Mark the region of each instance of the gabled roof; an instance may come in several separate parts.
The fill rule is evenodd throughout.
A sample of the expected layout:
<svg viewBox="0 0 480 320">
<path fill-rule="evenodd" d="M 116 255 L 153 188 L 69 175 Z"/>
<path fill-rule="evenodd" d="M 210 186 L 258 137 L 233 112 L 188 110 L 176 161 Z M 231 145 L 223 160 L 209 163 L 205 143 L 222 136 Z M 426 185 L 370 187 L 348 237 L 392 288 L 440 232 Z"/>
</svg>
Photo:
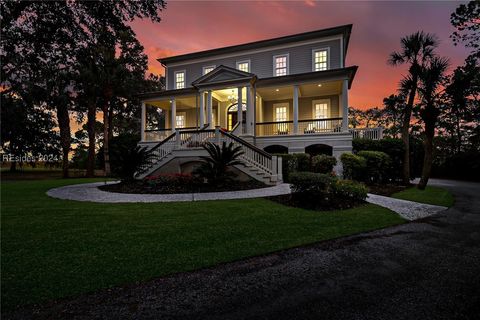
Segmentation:
<svg viewBox="0 0 480 320">
<path fill-rule="evenodd" d="M 200 77 L 191 83 L 193 87 L 198 87 L 220 83 L 225 83 L 246 81 L 250 81 L 256 79 L 256 75 L 251 73 L 246 72 L 236 69 L 222 65 L 220 65 L 210 72 Z"/>
<path fill-rule="evenodd" d="M 352 28 L 352 24 L 340 26 L 291 35 L 248 43 L 203 51 L 180 55 L 157 59 L 161 64 L 166 64 L 193 59 L 213 56 L 223 54 L 232 53 L 236 53 L 240 51 L 255 49 L 265 47 L 278 45 L 295 42 L 336 35 L 343 35 L 345 42 L 344 52 L 346 53 Z"/>
</svg>

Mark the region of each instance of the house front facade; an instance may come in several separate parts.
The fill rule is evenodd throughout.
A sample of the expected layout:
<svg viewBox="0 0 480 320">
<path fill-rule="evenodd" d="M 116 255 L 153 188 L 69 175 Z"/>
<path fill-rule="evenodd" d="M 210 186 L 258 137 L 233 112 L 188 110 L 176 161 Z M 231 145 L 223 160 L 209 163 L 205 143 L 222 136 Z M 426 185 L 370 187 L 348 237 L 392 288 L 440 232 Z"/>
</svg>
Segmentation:
<svg viewBox="0 0 480 320">
<path fill-rule="evenodd" d="M 157 159 L 151 163 L 145 175 L 160 170 L 188 171 L 186 164 L 198 153 L 200 145 L 206 141 L 219 142 L 228 140 L 244 147 L 246 162 L 258 171 L 264 170 L 265 181 L 281 181 L 281 160 L 271 154 L 307 152 L 312 154 L 325 153 L 338 157 L 345 152 L 352 152 L 352 134 L 348 128 L 348 92 L 351 87 L 358 67 L 346 65 L 346 60 L 352 24 L 337 27 L 205 51 L 158 59 L 165 69 L 166 91 L 142 93 L 142 128 L 140 145 L 149 147 L 158 153 Z M 186 162 L 177 160 L 183 158 Z"/>
</svg>

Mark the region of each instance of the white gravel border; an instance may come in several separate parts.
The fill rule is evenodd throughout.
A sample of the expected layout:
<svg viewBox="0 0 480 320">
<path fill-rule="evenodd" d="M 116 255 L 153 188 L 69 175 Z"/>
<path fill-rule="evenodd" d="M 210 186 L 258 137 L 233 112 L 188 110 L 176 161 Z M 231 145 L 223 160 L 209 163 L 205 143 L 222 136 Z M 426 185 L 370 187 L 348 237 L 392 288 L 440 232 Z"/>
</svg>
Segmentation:
<svg viewBox="0 0 480 320">
<path fill-rule="evenodd" d="M 169 194 L 132 194 L 108 192 L 98 189 L 100 185 L 118 183 L 118 181 L 111 182 L 100 182 L 65 186 L 48 190 L 47 195 L 51 197 L 60 199 L 102 203 L 144 203 L 167 202 L 177 202 L 196 201 L 237 199 L 256 198 L 283 195 L 290 193 L 290 187 L 288 183 L 283 183 L 276 186 L 264 188 L 247 190 L 221 192 L 201 193 Z M 397 213 L 405 219 L 410 221 L 427 217 L 447 209 L 446 207 L 425 204 L 383 196 L 372 194 L 368 194 L 366 201 L 389 209 Z"/>
<path fill-rule="evenodd" d="M 449 209 L 446 207 L 433 205 L 420 203 L 406 200 L 398 199 L 393 198 L 379 195 L 372 194 L 368 194 L 367 202 L 381 206 L 389 209 L 397 213 L 405 219 L 410 221 L 427 217 L 437 213 L 444 210 Z"/>
<path fill-rule="evenodd" d="M 104 203 L 142 203 L 165 202 L 205 201 L 206 200 L 218 200 L 239 199 L 265 197 L 281 195 L 290 193 L 290 189 L 289 184 L 284 183 L 276 186 L 256 189 L 224 192 L 198 193 L 172 194 L 133 194 L 109 192 L 98 189 L 98 186 L 104 185 L 106 182 L 95 182 L 97 183 L 80 184 L 72 185 L 51 189 L 47 191 L 47 195 L 54 198 L 69 200 Z M 107 182 L 106 184 L 119 183 L 117 182 Z"/>
</svg>

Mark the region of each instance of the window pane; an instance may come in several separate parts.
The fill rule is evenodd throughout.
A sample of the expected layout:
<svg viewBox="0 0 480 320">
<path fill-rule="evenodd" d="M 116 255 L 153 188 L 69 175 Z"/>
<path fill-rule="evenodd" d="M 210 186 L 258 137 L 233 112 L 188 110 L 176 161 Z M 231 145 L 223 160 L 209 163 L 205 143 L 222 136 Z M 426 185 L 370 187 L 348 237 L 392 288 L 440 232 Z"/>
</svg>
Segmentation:
<svg viewBox="0 0 480 320">
<path fill-rule="evenodd" d="M 327 70 L 328 65 L 327 67 L 328 55 L 327 57 L 328 51 L 326 50 L 323 50 L 319 51 L 315 51 L 314 54 L 314 70 L 317 71 L 322 71 Z"/>
<path fill-rule="evenodd" d="M 287 74 L 287 57 L 285 56 L 275 57 L 275 75 L 278 76 L 282 76 Z"/>
<path fill-rule="evenodd" d="M 276 122 L 287 121 L 287 107 L 276 107 L 275 110 L 275 120 Z"/>
<path fill-rule="evenodd" d="M 213 67 L 205 67 L 204 70 L 204 75 L 210 72 L 215 68 Z"/>
<path fill-rule="evenodd" d="M 185 115 L 176 115 L 176 128 L 184 128 L 185 126 Z"/>
<path fill-rule="evenodd" d="M 185 87 L 185 73 L 183 72 L 179 72 L 175 74 L 175 81 L 176 89 L 181 89 Z"/>
<path fill-rule="evenodd" d="M 238 64 L 238 70 L 244 71 L 245 72 L 249 72 L 249 63 L 247 62 L 243 62 Z"/>
<path fill-rule="evenodd" d="M 328 104 L 326 103 L 316 103 L 314 113 L 315 111 L 315 119 L 320 119 L 327 118 L 328 116 Z"/>
</svg>

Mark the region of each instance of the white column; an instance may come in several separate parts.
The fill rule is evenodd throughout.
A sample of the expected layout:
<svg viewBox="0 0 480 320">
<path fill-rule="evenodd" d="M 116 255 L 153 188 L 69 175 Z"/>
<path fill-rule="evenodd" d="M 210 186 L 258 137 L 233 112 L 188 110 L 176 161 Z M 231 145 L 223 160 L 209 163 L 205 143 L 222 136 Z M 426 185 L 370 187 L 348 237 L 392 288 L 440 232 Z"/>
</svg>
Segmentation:
<svg viewBox="0 0 480 320">
<path fill-rule="evenodd" d="M 247 107 L 246 116 L 246 133 L 249 135 L 253 135 L 254 121 L 254 104 L 253 89 L 251 86 L 247 86 L 246 89 L 246 103 Z"/>
<path fill-rule="evenodd" d="M 213 129 L 212 109 L 212 92 L 210 89 L 207 94 L 207 119 L 206 123 L 208 123 L 208 129 Z"/>
<path fill-rule="evenodd" d="M 299 90 L 298 85 L 294 85 L 293 90 L 293 128 L 294 134 L 298 134 L 298 92 Z"/>
<path fill-rule="evenodd" d="M 142 102 L 141 109 L 141 141 L 145 141 L 146 135 L 145 131 L 146 123 L 146 106 L 145 102 Z"/>
<path fill-rule="evenodd" d="M 199 104 L 199 127 L 201 128 L 204 126 L 205 122 L 205 102 L 204 91 L 200 91 Z"/>
<path fill-rule="evenodd" d="M 342 131 L 348 131 L 348 80 L 346 79 L 347 80 L 343 80 L 342 89 L 342 112 L 343 110 L 342 117 Z"/>
<path fill-rule="evenodd" d="M 239 124 L 240 128 L 242 126 L 243 118 L 243 112 L 242 107 L 243 103 L 242 90 L 243 89 L 242 87 L 238 87 L 237 91 L 238 96 L 237 109 L 237 120 Z M 243 133 L 243 130 L 240 130 L 241 133 Z"/>
<path fill-rule="evenodd" d="M 172 97 L 170 101 L 171 109 L 171 127 L 172 131 L 175 131 L 176 125 L 176 101 L 174 97 Z"/>
</svg>

